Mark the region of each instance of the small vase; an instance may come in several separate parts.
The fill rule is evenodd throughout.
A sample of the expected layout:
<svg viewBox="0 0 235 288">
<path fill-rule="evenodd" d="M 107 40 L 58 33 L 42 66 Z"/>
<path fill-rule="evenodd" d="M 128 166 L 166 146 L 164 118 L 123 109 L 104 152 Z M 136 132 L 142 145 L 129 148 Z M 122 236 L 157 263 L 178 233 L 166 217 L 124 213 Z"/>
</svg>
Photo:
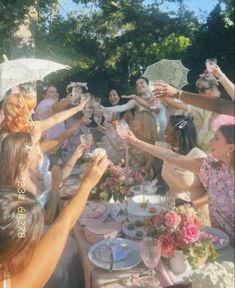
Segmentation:
<svg viewBox="0 0 235 288">
<path fill-rule="evenodd" d="M 169 266 L 172 271 L 175 275 L 178 275 L 186 271 L 187 267 L 187 260 L 183 252 L 179 250 L 176 250 L 173 255 L 169 258 Z"/>
<path fill-rule="evenodd" d="M 202 266 L 207 262 L 208 258 L 208 254 L 207 252 L 204 256 L 200 257 L 198 257 L 196 263 L 195 262 L 195 267 L 201 267 Z"/>
</svg>

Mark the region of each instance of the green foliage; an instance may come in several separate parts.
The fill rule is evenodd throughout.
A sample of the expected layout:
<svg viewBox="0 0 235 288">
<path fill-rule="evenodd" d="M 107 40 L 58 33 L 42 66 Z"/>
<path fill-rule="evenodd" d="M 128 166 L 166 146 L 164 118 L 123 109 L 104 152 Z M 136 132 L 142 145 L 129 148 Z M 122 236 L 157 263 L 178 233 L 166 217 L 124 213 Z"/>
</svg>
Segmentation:
<svg viewBox="0 0 235 288">
<path fill-rule="evenodd" d="M 187 255 L 187 260 L 188 258 L 189 263 L 193 268 L 197 268 L 200 259 L 209 257 L 211 260 L 215 260 L 218 256 L 218 254 L 215 249 L 212 243 L 208 240 L 204 240 L 199 242 L 195 245 L 196 244 L 191 245 L 187 245 L 182 249 L 185 255 Z"/>
<path fill-rule="evenodd" d="M 48 78 L 61 86 L 73 80 L 87 81 L 92 92 L 104 97 L 110 88 L 115 87 L 123 93 L 134 90 L 134 80 L 143 73 L 147 66 L 163 58 L 172 59 L 182 59 L 184 64 L 192 71 L 189 75 L 189 79 L 192 84 L 191 90 L 198 74 L 204 70 L 204 62 L 206 58 L 217 57 L 219 65 L 233 80 L 235 68 L 230 65 L 234 62 L 234 26 L 232 21 L 234 14 L 234 5 L 229 0 L 217 0 L 218 4 L 209 16 L 206 23 L 199 23 L 193 12 L 186 9 L 183 0 L 168 0 L 169 4 L 174 2 L 178 4 L 178 11 L 166 13 L 160 10 L 162 1 L 153 0 L 148 6 L 143 0 L 73 0 L 78 4 L 76 13 L 71 13 L 64 17 L 59 13 L 52 16 L 56 4 L 60 2 L 59 0 L 44 0 L 38 1 L 34 0 L 12 1 L 0 0 L 0 54 L 11 55 L 9 40 L 17 27 L 27 13 L 30 5 L 34 5 L 38 13 L 37 25 L 35 34 L 36 52 L 36 57 L 49 59 L 73 66 L 71 70 L 65 73 L 61 72 Z M 88 13 L 83 13 L 82 8 L 92 3 L 92 10 Z M 225 4 L 225 9 L 221 10 L 219 3 Z"/>
</svg>

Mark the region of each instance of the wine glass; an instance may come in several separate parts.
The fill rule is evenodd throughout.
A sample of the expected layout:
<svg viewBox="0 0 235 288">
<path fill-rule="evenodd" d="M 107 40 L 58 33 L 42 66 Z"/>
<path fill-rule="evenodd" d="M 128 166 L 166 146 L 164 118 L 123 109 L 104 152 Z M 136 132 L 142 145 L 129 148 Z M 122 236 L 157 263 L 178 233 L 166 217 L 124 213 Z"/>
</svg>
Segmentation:
<svg viewBox="0 0 235 288">
<path fill-rule="evenodd" d="M 95 122 L 98 126 L 100 126 L 102 122 L 102 112 L 101 114 L 99 113 L 95 114 L 94 114 L 93 118 Z"/>
<path fill-rule="evenodd" d="M 152 238 L 145 238 L 139 242 L 140 250 L 140 254 L 142 259 L 144 263 L 149 269 L 149 275 L 144 277 L 140 278 L 140 281 L 144 288 L 145 287 L 152 287 L 152 288 L 156 287 L 160 287 L 158 279 L 155 277 L 155 273 L 154 269 L 157 265 L 160 259 L 161 255 L 161 245 L 159 240 Z"/>
<path fill-rule="evenodd" d="M 86 118 L 91 119 L 91 118 L 93 114 L 93 110 L 92 106 L 85 106 L 83 112 L 84 110 L 84 114 Z"/>
<path fill-rule="evenodd" d="M 89 103 L 91 99 L 91 97 L 90 93 L 84 93 L 82 94 L 81 95 L 81 102 L 83 102 L 87 101 L 86 106 L 84 107 L 89 106 Z"/>
<path fill-rule="evenodd" d="M 112 112 L 107 110 L 104 110 L 103 113 L 105 119 L 105 123 L 110 122 L 112 119 Z"/>
<path fill-rule="evenodd" d="M 88 131 L 85 133 L 80 135 L 80 140 L 82 145 L 83 144 L 86 148 L 87 152 L 83 155 L 88 156 L 89 156 L 89 153 L 88 153 L 91 147 L 93 142 L 93 138 L 92 134 L 88 128 Z"/>
<path fill-rule="evenodd" d="M 128 136 L 129 130 L 130 132 L 129 125 L 125 122 L 127 121 L 122 120 L 120 121 L 119 121 L 116 127 L 117 132 L 118 134 L 122 139 Z"/>
<path fill-rule="evenodd" d="M 217 64 L 217 59 L 215 58 L 210 58 L 206 59 L 206 63 L 205 61 L 207 71 L 210 73 L 212 73 L 212 68 L 216 66 Z"/>
<path fill-rule="evenodd" d="M 81 89 L 79 86 L 74 86 L 72 89 L 72 95 L 74 99 L 72 104 L 75 104 L 79 102 L 82 90 Z"/>
</svg>

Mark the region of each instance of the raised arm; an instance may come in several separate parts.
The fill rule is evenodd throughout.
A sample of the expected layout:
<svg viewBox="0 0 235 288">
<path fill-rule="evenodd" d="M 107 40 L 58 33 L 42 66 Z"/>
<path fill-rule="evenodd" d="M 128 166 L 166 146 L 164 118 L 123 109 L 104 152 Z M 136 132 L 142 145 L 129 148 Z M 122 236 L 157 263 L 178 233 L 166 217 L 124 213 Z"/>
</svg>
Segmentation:
<svg viewBox="0 0 235 288">
<path fill-rule="evenodd" d="M 195 173 L 199 173 L 201 165 L 202 165 L 202 158 L 194 159 L 190 156 L 186 156 L 180 155 L 168 149 L 150 144 L 142 141 L 136 138 L 132 132 L 129 132 L 128 136 L 126 139 L 127 142 L 135 146 L 141 150 L 150 154 L 163 160 L 171 163 L 183 168 L 184 169 L 191 171 Z"/>
<path fill-rule="evenodd" d="M 77 161 L 83 154 L 86 148 L 86 147 L 81 144 L 74 150 L 74 152 L 73 153 L 67 161 L 63 169 L 63 173 L 62 178 L 63 181 L 67 179 L 70 176 L 71 172 L 75 165 Z"/>
<path fill-rule="evenodd" d="M 103 107 L 102 105 L 102 109 L 115 113 L 121 113 L 132 109 L 136 106 L 136 102 L 132 99 L 133 100 L 128 101 L 126 104 L 113 106 L 111 107 Z"/>
<path fill-rule="evenodd" d="M 233 102 L 225 100 L 221 98 L 211 98 L 207 96 L 202 95 L 179 90 L 168 84 L 164 83 L 158 83 L 157 85 L 156 83 L 156 88 L 153 92 L 153 95 L 159 98 L 168 97 L 172 97 L 180 100 L 188 104 L 190 104 L 200 108 L 220 114 L 224 114 L 232 116 L 234 116 L 234 106 Z"/>
<path fill-rule="evenodd" d="M 59 188 L 62 180 L 62 174 L 63 172 L 61 168 L 57 166 L 54 166 L 51 171 L 51 176 L 52 180 L 51 189 L 49 193 L 49 198 L 47 203 L 44 209 L 44 218 L 45 224 L 50 225 L 52 224 L 55 218 L 57 209 L 58 207 Z"/>
<path fill-rule="evenodd" d="M 44 234 L 37 244 L 29 264 L 23 272 L 17 274 L 11 278 L 11 288 L 42 288 L 46 283 L 53 272 L 63 251 L 69 233 L 73 226 L 76 224 L 77 220 L 85 206 L 88 197 L 91 190 L 97 183 L 105 171 L 109 163 L 107 156 L 102 155 L 98 155 L 93 161 L 91 165 L 87 171 L 86 175 L 79 188 L 74 196 L 63 209 L 55 221 Z"/>
<path fill-rule="evenodd" d="M 233 100 L 235 100 L 235 86 L 233 82 L 229 80 L 229 78 L 223 73 L 218 65 L 216 65 L 211 67 L 212 71 L 212 73 L 218 80 L 222 85 L 226 91 L 232 99 Z"/>
<path fill-rule="evenodd" d="M 178 100 L 179 99 L 169 98 L 171 97 L 166 97 L 165 96 L 164 101 L 167 105 L 176 109 L 180 109 L 186 112 L 187 112 L 187 104 L 183 102 Z"/>
<path fill-rule="evenodd" d="M 127 99 L 133 99 L 138 105 L 143 107 L 152 112 L 154 112 L 158 113 L 160 110 L 160 108 L 157 108 L 153 106 L 155 105 L 151 105 L 152 100 L 150 103 L 149 103 L 140 97 L 137 97 L 139 96 L 133 94 L 133 95 L 124 96 L 123 94 L 122 98 Z"/>
<path fill-rule="evenodd" d="M 39 121 L 40 123 L 40 127 L 41 133 L 51 128 L 55 125 L 59 123 L 64 121 L 72 116 L 83 109 L 87 101 L 86 101 L 73 108 L 57 113 L 50 117 L 44 120 Z M 38 122 L 37 120 L 36 123 Z"/>
<path fill-rule="evenodd" d="M 42 141 L 40 143 L 41 151 L 44 152 L 48 151 L 52 149 L 72 135 L 81 125 L 80 121 L 77 121 L 77 123 L 75 123 L 69 128 L 62 133 L 57 137 L 53 139 Z"/>
</svg>

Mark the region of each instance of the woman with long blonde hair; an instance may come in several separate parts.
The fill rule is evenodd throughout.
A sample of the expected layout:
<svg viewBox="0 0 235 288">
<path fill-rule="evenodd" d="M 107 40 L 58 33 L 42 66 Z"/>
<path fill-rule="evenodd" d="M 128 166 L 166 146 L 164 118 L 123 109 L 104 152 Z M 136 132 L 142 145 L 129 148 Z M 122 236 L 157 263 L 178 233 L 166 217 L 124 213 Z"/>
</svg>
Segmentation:
<svg viewBox="0 0 235 288">
<path fill-rule="evenodd" d="M 25 198 L 20 201 L 18 197 L 19 193 L 16 188 L 0 186 L 0 213 L 1 217 L 0 228 L 0 287 L 23 288 L 39 288 L 44 287 L 54 270 L 60 258 L 71 230 L 73 228 L 84 208 L 90 192 L 95 186 L 105 171 L 109 163 L 106 155 L 102 153 L 94 157 L 85 174 L 85 176 L 78 190 L 76 190 L 74 196 L 63 209 L 55 221 L 44 234 L 42 233 L 43 227 L 43 217 L 42 212 L 36 201 L 35 197 L 31 193 L 25 192 Z"/>
</svg>

